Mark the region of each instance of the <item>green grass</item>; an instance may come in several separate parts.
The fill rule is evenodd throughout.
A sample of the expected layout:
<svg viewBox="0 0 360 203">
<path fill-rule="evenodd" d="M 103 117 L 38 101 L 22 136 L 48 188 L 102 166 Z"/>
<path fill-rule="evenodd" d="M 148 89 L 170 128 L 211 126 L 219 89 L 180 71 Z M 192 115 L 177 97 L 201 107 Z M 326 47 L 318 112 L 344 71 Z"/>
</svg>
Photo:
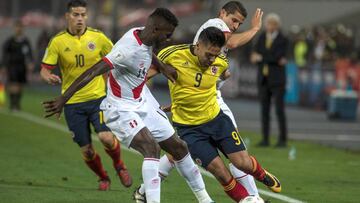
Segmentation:
<svg viewBox="0 0 360 203">
<path fill-rule="evenodd" d="M 86 167 L 82 160 L 77 145 L 73 143 L 70 134 L 17 117 L 3 109 L 0 114 L 0 202 L 25 202 L 116 202 L 125 203 L 132 202 L 131 197 L 132 192 L 141 182 L 141 165 L 142 159 L 139 155 L 123 150 L 122 155 L 134 179 L 134 185 L 129 189 L 122 187 L 112 168 L 110 158 L 106 156 L 99 142 L 94 142 L 97 150 L 100 154 L 105 167 L 111 176 L 112 182 L 112 189 L 108 192 L 102 192 L 96 191 L 97 186 L 96 177 Z M 297 156 L 295 160 L 288 160 L 288 153 L 289 149 L 257 148 L 252 145 L 258 141 L 259 136 L 253 133 L 242 132 L 241 136 L 251 138 L 250 153 L 254 154 L 263 166 L 278 176 L 282 183 L 284 195 L 308 202 L 359 202 L 360 196 L 360 158 L 359 153 L 348 152 L 305 142 L 297 142 L 291 141 L 290 145 L 295 146 L 297 150 Z M 177 173 L 173 172 L 169 178 L 162 184 L 162 202 L 179 202 L 183 203 L 196 202 L 194 197 L 184 181 Z M 42 117 L 41 100 L 52 98 L 53 93 L 31 89 L 27 89 L 23 102 L 24 111 Z M 231 202 L 214 179 L 204 177 L 208 191 L 216 202 Z M 54 122 L 65 125 L 63 117 L 60 121 L 50 119 Z M 282 202 L 279 200 L 263 196 L 264 199 L 269 199 L 273 202 Z M 259 188 L 266 190 L 262 185 L 258 184 Z"/>
</svg>

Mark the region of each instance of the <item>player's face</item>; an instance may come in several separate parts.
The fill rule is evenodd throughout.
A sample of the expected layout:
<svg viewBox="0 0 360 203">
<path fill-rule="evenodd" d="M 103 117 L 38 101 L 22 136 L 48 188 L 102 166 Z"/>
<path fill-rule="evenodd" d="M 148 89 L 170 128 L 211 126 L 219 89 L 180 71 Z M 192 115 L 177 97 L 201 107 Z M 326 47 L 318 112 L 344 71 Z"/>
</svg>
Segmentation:
<svg viewBox="0 0 360 203">
<path fill-rule="evenodd" d="M 23 26 L 18 24 L 19 25 L 15 25 L 14 29 L 15 35 L 19 36 L 22 35 L 23 31 Z"/>
<path fill-rule="evenodd" d="M 231 32 L 235 32 L 240 26 L 244 22 L 245 18 L 244 16 L 239 13 L 241 12 L 236 12 L 233 14 L 231 14 L 227 12 L 223 9 L 220 11 L 220 15 L 219 18 L 223 20 L 229 28 Z"/>
<path fill-rule="evenodd" d="M 87 9 L 84 7 L 72 7 L 70 11 L 66 13 L 66 18 L 68 22 L 68 26 L 71 27 L 72 30 L 83 30 L 86 26 L 86 22 L 88 17 L 87 14 Z"/>
<path fill-rule="evenodd" d="M 200 62 L 200 65 L 203 67 L 208 67 L 212 64 L 213 64 L 217 56 L 218 57 L 220 55 L 221 51 L 221 47 L 219 47 L 215 46 L 210 43 L 206 43 L 199 41 L 196 45 L 195 49 L 197 49 L 197 55 Z"/>
<path fill-rule="evenodd" d="M 154 46 L 159 47 L 161 47 L 162 44 L 170 40 L 171 37 L 175 29 L 175 27 L 171 25 L 166 23 L 167 24 L 159 25 L 159 26 L 155 28 L 154 35 Z"/>
</svg>

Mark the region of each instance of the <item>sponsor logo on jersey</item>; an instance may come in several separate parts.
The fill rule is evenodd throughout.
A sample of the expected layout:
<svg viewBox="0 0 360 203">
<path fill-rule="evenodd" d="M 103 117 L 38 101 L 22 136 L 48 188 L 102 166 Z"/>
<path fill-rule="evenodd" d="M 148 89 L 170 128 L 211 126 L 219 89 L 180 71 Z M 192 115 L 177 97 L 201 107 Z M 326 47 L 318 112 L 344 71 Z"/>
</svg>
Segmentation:
<svg viewBox="0 0 360 203">
<path fill-rule="evenodd" d="M 89 42 L 88 45 L 88 49 L 91 51 L 95 50 L 96 46 L 94 42 Z"/>
</svg>

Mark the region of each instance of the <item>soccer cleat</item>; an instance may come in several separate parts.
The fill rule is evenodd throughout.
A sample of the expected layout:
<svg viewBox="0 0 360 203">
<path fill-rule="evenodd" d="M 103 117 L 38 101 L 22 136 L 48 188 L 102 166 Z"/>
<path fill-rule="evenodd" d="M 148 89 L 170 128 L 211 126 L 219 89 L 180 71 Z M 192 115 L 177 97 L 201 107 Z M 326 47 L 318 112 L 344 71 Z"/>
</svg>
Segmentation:
<svg viewBox="0 0 360 203">
<path fill-rule="evenodd" d="M 119 177 L 122 184 L 123 185 L 126 187 L 130 187 L 132 184 L 132 178 L 127 169 L 126 170 L 126 166 L 124 164 L 121 166 L 117 166 L 116 169 L 117 174 Z"/>
<path fill-rule="evenodd" d="M 141 194 L 139 190 L 141 186 L 139 186 L 133 193 L 133 201 L 134 199 L 136 203 L 146 203 L 147 201 L 146 202 L 146 198 L 145 194 Z"/>
<path fill-rule="evenodd" d="M 105 191 L 110 190 L 110 186 L 111 182 L 109 178 L 105 178 L 107 179 L 100 179 L 99 181 L 99 185 L 98 190 L 103 191 Z"/>
<path fill-rule="evenodd" d="M 281 186 L 280 182 L 275 176 L 268 172 L 269 171 L 264 170 L 265 172 L 265 176 L 263 181 L 262 182 L 271 190 L 276 193 L 282 192 L 281 191 Z"/>
</svg>

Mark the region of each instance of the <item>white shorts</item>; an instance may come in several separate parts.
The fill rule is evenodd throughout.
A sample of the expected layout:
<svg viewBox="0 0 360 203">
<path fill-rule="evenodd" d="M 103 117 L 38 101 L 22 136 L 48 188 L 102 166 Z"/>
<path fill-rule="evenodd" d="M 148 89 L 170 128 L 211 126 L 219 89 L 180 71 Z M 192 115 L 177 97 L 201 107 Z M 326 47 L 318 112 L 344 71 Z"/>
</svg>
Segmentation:
<svg viewBox="0 0 360 203">
<path fill-rule="evenodd" d="M 106 124 L 117 138 L 125 145 L 129 147 L 134 137 L 139 131 L 145 127 L 147 127 L 156 141 L 159 142 L 163 141 L 171 137 L 175 132 L 166 115 L 159 107 L 153 105 L 144 98 L 140 103 L 134 105 L 130 103 L 122 102 L 117 102 L 111 101 L 105 98 L 102 103 L 100 107 L 104 114 L 104 119 Z"/>
<path fill-rule="evenodd" d="M 219 105 L 221 109 L 231 120 L 236 129 L 237 129 L 237 125 L 233 114 L 230 109 L 224 101 L 221 95 L 221 91 L 219 90 L 217 90 L 217 100 Z"/>
<path fill-rule="evenodd" d="M 142 94 L 144 99 L 145 97 L 149 104 L 155 106 L 157 107 L 160 107 L 160 105 L 153 95 L 152 94 L 150 90 L 147 86 L 146 83 L 143 88 Z"/>
</svg>

